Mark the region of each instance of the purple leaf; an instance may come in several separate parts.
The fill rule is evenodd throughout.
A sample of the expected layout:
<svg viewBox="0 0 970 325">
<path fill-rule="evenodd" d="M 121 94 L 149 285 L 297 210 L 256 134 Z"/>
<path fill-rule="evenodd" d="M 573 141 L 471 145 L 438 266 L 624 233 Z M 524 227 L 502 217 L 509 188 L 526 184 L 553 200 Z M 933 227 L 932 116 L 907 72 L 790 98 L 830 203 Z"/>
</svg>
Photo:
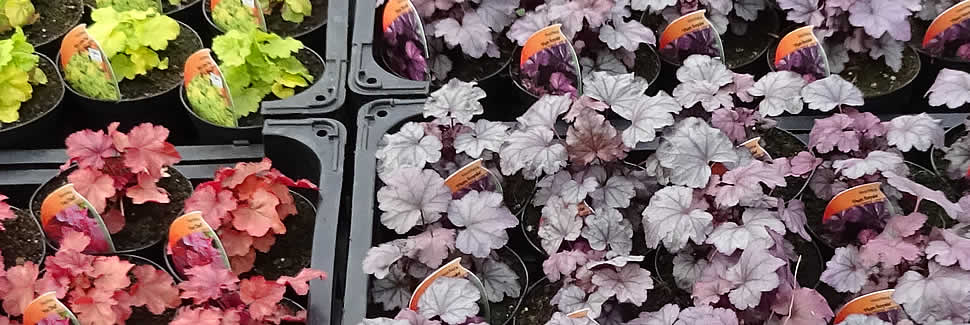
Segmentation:
<svg viewBox="0 0 970 325">
<path fill-rule="evenodd" d="M 854 106 L 861 106 L 864 104 L 863 95 L 860 90 L 837 74 L 834 74 L 825 78 L 817 80 L 809 84 L 802 89 L 801 94 L 810 109 L 827 112 L 843 105 Z"/>
<path fill-rule="evenodd" d="M 698 283 L 701 276 L 710 263 L 704 258 L 695 259 L 689 252 L 681 251 L 674 256 L 673 263 L 673 274 L 677 287 L 690 292 L 693 288 L 695 283 Z"/>
<path fill-rule="evenodd" d="M 615 208 L 626 208 L 630 206 L 631 199 L 636 195 L 635 188 L 637 184 L 635 179 L 624 176 L 616 175 L 611 177 L 600 187 L 590 194 L 593 199 L 594 206 L 598 207 Z"/>
<path fill-rule="evenodd" d="M 655 45 L 656 39 L 652 30 L 646 27 L 636 20 L 624 21 L 621 19 L 613 19 L 613 25 L 605 24 L 600 28 L 599 35 L 599 40 L 604 41 L 611 50 L 615 50 L 621 48 L 631 51 L 636 51 L 641 44 Z"/>
<path fill-rule="evenodd" d="M 717 325 L 738 325 L 737 316 L 733 310 L 722 308 L 716 308 L 709 306 L 697 306 L 693 307 L 688 307 L 681 311 L 679 318 L 675 325 L 692 325 L 696 324 Z"/>
<path fill-rule="evenodd" d="M 653 312 L 641 312 L 637 318 L 626 323 L 628 325 L 673 325 L 677 320 L 680 310 L 679 306 L 672 304 L 667 304 L 657 311 Z"/>
<path fill-rule="evenodd" d="M 860 158 L 852 158 L 844 160 L 833 161 L 832 166 L 836 172 L 847 178 L 854 179 L 859 179 L 866 175 L 872 175 L 878 172 L 884 173 L 905 169 L 903 157 L 896 153 L 876 150 L 869 153 L 864 159 Z"/>
<path fill-rule="evenodd" d="M 508 135 L 509 126 L 503 123 L 497 122 L 493 122 L 482 119 L 475 122 L 471 127 L 471 132 L 461 133 L 456 136 L 454 144 L 457 153 L 465 153 L 472 158 L 477 158 L 482 156 L 483 151 L 488 150 L 492 152 L 498 152 Z"/>
<path fill-rule="evenodd" d="M 598 267 L 610 265 L 616 267 L 623 267 L 634 262 L 638 263 L 643 262 L 645 256 L 637 255 L 631 256 L 617 256 L 607 260 L 600 261 L 590 262 L 585 265 L 585 268 L 592 270 Z"/>
<path fill-rule="evenodd" d="M 834 317 L 834 313 L 823 296 L 813 289 L 809 288 L 797 288 L 780 295 L 772 306 L 772 310 L 780 315 L 784 315 L 781 319 L 782 324 L 799 325 L 825 325 Z M 789 315 L 789 308 L 792 309 Z"/>
<path fill-rule="evenodd" d="M 550 256 L 542 263 L 544 273 L 549 280 L 553 282 L 558 281 L 563 276 L 568 276 L 574 272 L 578 266 L 581 266 L 587 263 L 587 256 L 585 252 L 578 250 L 567 250 L 548 255 Z"/>
<path fill-rule="evenodd" d="M 406 252 L 408 257 L 416 259 L 430 268 L 438 268 L 455 248 L 455 230 L 444 228 L 436 224 L 430 226 L 423 232 L 417 235 L 409 237 L 406 248 Z"/>
<path fill-rule="evenodd" d="M 611 0 L 573 0 L 561 5 L 550 5 L 550 16 L 563 22 L 564 26 L 570 29 L 577 31 L 582 28 L 584 17 L 590 28 L 596 28 L 601 26 L 606 21 L 607 15 L 613 7 L 615 1 Z"/>
<path fill-rule="evenodd" d="M 774 272 L 787 263 L 782 260 L 774 257 L 764 251 L 746 250 L 742 253 L 738 264 L 728 269 L 725 278 L 736 286 L 728 294 L 730 302 L 739 309 L 745 309 L 757 306 L 760 302 L 762 293 L 778 288 L 779 282 L 778 275 Z"/>
<path fill-rule="evenodd" d="M 710 163 L 715 162 L 729 163 L 737 160 L 737 155 L 732 142 L 720 131 L 711 127 L 701 119 L 690 117 L 678 123 L 672 133 L 663 137 L 667 141 L 659 146 L 657 152 L 660 165 L 671 170 L 670 181 L 675 184 L 697 188 L 706 187 L 711 174 Z"/>
<path fill-rule="evenodd" d="M 784 209 L 780 209 L 779 214 L 780 219 L 785 223 L 789 232 L 797 234 L 807 241 L 811 241 L 812 240 L 809 234 L 805 228 L 807 221 L 804 204 L 800 199 L 795 199 L 788 202 L 786 207 Z"/>
<path fill-rule="evenodd" d="M 929 99 L 930 106 L 940 106 L 945 105 L 949 108 L 954 109 L 966 104 L 970 102 L 970 73 L 958 70 L 942 69 L 936 78 L 926 95 Z"/>
<path fill-rule="evenodd" d="M 917 212 L 903 216 L 895 216 L 890 219 L 885 229 L 876 237 L 870 240 L 861 247 L 860 256 L 863 262 L 869 265 L 875 265 L 878 263 L 883 263 L 883 267 L 890 267 L 898 265 L 904 259 L 910 261 L 916 261 L 922 254 L 920 248 L 913 243 L 908 241 L 906 237 L 912 236 L 921 228 L 926 221 L 927 216 Z"/>
<path fill-rule="evenodd" d="M 730 72 L 721 60 L 703 55 L 692 55 L 683 62 L 681 67 L 677 69 L 676 73 L 677 79 L 683 83 L 698 81 L 707 81 L 719 87 L 729 85 L 734 79 L 734 73 Z"/>
<path fill-rule="evenodd" d="M 563 202 L 571 204 L 578 204 L 584 200 L 588 194 L 595 190 L 598 185 L 596 179 L 592 177 L 588 177 L 581 180 L 574 179 L 570 173 L 564 170 L 552 175 L 544 177 L 537 183 L 538 190 L 533 199 L 533 206 L 541 206 L 546 204 L 551 197 L 559 197 Z"/>
<path fill-rule="evenodd" d="M 752 88 L 748 89 L 748 93 L 753 96 L 760 97 L 764 97 L 758 107 L 762 116 L 776 116 L 786 113 L 796 114 L 800 113 L 804 105 L 800 95 L 802 88 L 806 85 L 805 81 L 799 74 L 789 71 L 777 71 L 769 73 L 757 81 Z"/>
<path fill-rule="evenodd" d="M 560 140 L 554 138 L 554 133 L 550 128 L 536 127 L 532 127 L 512 132 L 498 154 L 503 158 L 500 162 L 502 172 L 506 175 L 510 175 L 522 170 L 523 176 L 527 179 L 535 179 L 543 173 L 548 174 L 554 174 L 566 164 L 567 153 L 565 147 Z"/>
<path fill-rule="evenodd" d="M 577 118 L 567 131 L 566 141 L 569 157 L 573 163 L 587 165 L 596 160 L 603 162 L 609 162 L 625 158 L 629 148 L 624 145 L 621 137 L 612 125 L 602 114 L 586 114 Z"/>
<path fill-rule="evenodd" d="M 515 10 L 519 5 L 520 0 L 494 0 L 490 1 L 482 1 L 478 7 L 476 12 L 483 22 L 486 25 L 493 31 L 499 32 L 503 30 L 512 23 L 516 16 Z"/>
<path fill-rule="evenodd" d="M 815 148 L 820 153 L 824 154 L 830 152 L 837 147 L 842 152 L 851 152 L 859 149 L 860 135 L 853 130 L 845 130 L 853 125 L 854 120 L 845 114 L 835 114 L 827 118 L 815 120 L 815 124 L 810 132 L 810 141 L 809 146 Z"/>
<path fill-rule="evenodd" d="M 485 53 L 489 45 L 493 43 L 490 28 L 483 21 L 475 11 L 465 12 L 461 22 L 458 21 L 453 18 L 445 18 L 434 23 L 434 35 L 437 37 L 442 37 L 450 47 L 460 46 L 463 52 L 473 58 L 481 58 Z"/>
<path fill-rule="evenodd" d="M 381 221 L 384 225 L 400 234 L 404 234 L 416 225 L 421 224 L 428 224 L 440 219 L 442 213 L 448 210 L 448 206 L 451 200 L 451 193 L 448 187 L 444 185 L 444 181 L 434 170 L 423 170 L 407 166 L 392 173 L 381 175 L 381 179 L 386 185 L 379 190 L 377 194 L 379 208 L 382 212 Z"/>
<path fill-rule="evenodd" d="M 573 101 L 572 105 L 570 105 L 568 113 L 563 117 L 563 121 L 572 122 L 579 116 L 595 112 L 601 112 L 610 107 L 607 104 L 588 96 L 588 94 L 580 97 Z M 591 85 L 587 85 L 587 91 L 588 93 Z"/>
<path fill-rule="evenodd" d="M 893 294 L 893 300 L 903 305 L 906 312 L 915 321 L 922 324 L 934 324 L 940 321 L 948 320 L 957 323 L 964 323 L 970 321 L 970 273 L 955 267 L 942 267 L 930 261 L 929 266 L 929 273 L 926 277 L 915 271 L 908 271 L 900 278 Z"/>
<path fill-rule="evenodd" d="M 728 268 L 736 264 L 740 257 L 731 257 L 716 253 L 709 257 L 710 261 L 703 270 L 700 276 L 693 285 L 692 296 L 695 305 L 708 305 L 720 302 L 724 295 L 734 288 L 734 284 L 725 279 Z"/>
<path fill-rule="evenodd" d="M 717 226 L 704 243 L 713 244 L 720 253 L 727 255 L 731 255 L 738 249 L 746 250 L 757 249 L 766 249 L 770 247 L 773 242 L 768 231 L 771 230 L 781 234 L 785 234 L 785 225 L 778 219 L 777 212 L 764 209 L 747 208 L 743 213 L 742 218 L 743 224 L 739 225 L 734 222 L 724 222 Z"/>
<path fill-rule="evenodd" d="M 610 250 L 607 256 L 628 255 L 632 249 L 632 242 L 633 230 L 631 224 L 615 209 L 608 208 L 601 209 L 595 214 L 586 217 L 585 222 L 586 226 L 582 229 L 582 236 L 588 241 L 591 248 L 597 250 L 603 251 L 609 246 Z"/>
<path fill-rule="evenodd" d="M 456 226 L 466 228 L 459 231 L 455 240 L 455 245 L 460 251 L 481 258 L 488 256 L 492 250 L 504 247 L 509 238 L 505 229 L 517 226 L 519 221 L 504 205 L 502 195 L 494 192 L 480 192 L 472 190 L 459 200 L 453 201 L 448 210 L 448 220 Z"/>
<path fill-rule="evenodd" d="M 870 36 L 878 39 L 888 32 L 894 39 L 901 41 L 907 41 L 911 38 L 910 26 L 907 18 L 913 14 L 906 6 L 904 1 L 894 0 L 861 0 L 855 2 L 849 9 L 850 14 L 848 20 L 853 26 L 862 27 L 866 32 Z"/>
<path fill-rule="evenodd" d="M 826 263 L 826 267 L 821 275 L 820 279 L 831 287 L 840 292 L 845 292 L 856 293 L 861 290 L 871 272 L 871 268 L 863 264 L 858 249 L 854 246 L 849 246 L 836 248 L 834 256 Z"/>
<path fill-rule="evenodd" d="M 411 288 L 411 283 L 412 279 L 405 273 L 400 263 L 395 263 L 390 267 L 388 275 L 382 279 L 378 279 L 373 281 L 370 292 L 374 300 L 382 305 L 385 311 L 407 308 L 409 300 L 412 294 Z"/>
<path fill-rule="evenodd" d="M 724 92 L 715 84 L 708 81 L 701 80 L 682 83 L 676 86 L 672 93 L 679 103 L 686 108 L 690 108 L 699 103 L 706 111 L 712 111 L 722 108 L 729 108 L 733 107 L 733 99 L 728 93 Z"/>
<path fill-rule="evenodd" d="M 590 309 L 588 316 L 595 318 L 599 316 L 602 311 L 603 304 L 611 297 L 602 295 L 598 290 L 588 295 L 584 290 L 573 284 L 569 284 L 562 287 L 551 300 L 550 303 L 556 304 L 560 310 L 566 310 L 577 311 L 586 308 Z"/>
<path fill-rule="evenodd" d="M 638 264 L 629 264 L 621 268 L 607 268 L 595 271 L 592 279 L 592 283 L 598 286 L 598 292 L 605 296 L 610 297 L 615 296 L 620 303 L 630 303 L 639 306 L 647 300 L 647 294 L 648 290 L 653 288 L 653 282 L 649 271 L 642 269 Z"/>
<path fill-rule="evenodd" d="M 403 320 L 407 321 L 409 325 L 441 325 L 440 321 L 434 320 L 435 321 L 430 320 L 424 316 L 408 308 L 402 308 L 395 317 L 395 320 Z"/>
<path fill-rule="evenodd" d="M 477 269 L 476 275 L 480 277 L 486 290 L 486 296 L 489 301 L 494 303 L 498 303 L 504 300 L 506 296 L 511 298 L 518 297 L 521 293 L 521 286 L 519 282 L 519 277 L 509 266 L 502 262 L 490 258 L 486 258 L 480 263 L 476 263 Z"/>
<path fill-rule="evenodd" d="M 423 315 L 429 318 L 438 316 L 442 321 L 452 324 L 457 324 L 462 322 L 468 318 L 476 315 L 479 311 L 478 301 L 481 297 L 481 292 L 468 280 L 464 278 L 448 277 L 439 277 L 432 282 L 425 293 L 421 297 L 418 302 L 418 311 Z"/>
<path fill-rule="evenodd" d="M 938 190 L 932 190 L 905 177 L 903 177 L 891 172 L 884 172 L 883 175 L 886 176 L 889 184 L 899 190 L 914 195 L 919 199 L 923 199 L 931 201 L 943 208 L 950 217 L 956 219 L 964 213 L 963 208 L 959 205 L 952 202 L 948 199 L 944 193 Z"/>
<path fill-rule="evenodd" d="M 779 7 L 787 11 L 788 20 L 798 23 L 802 23 L 810 25 L 821 25 L 825 18 L 820 10 L 819 1 L 817 0 L 778 0 Z"/>
<path fill-rule="evenodd" d="M 456 79 L 450 79 L 448 83 L 432 93 L 424 106 L 423 117 L 436 117 L 442 119 L 446 119 L 450 118 L 459 123 L 468 124 L 474 116 L 483 113 L 483 107 L 479 101 L 487 96 L 485 91 L 478 87 L 476 82 L 466 82 Z"/>
<path fill-rule="evenodd" d="M 951 230 L 944 229 L 937 230 L 942 238 L 942 240 L 930 241 L 926 249 L 927 258 L 933 259 L 942 266 L 950 266 L 959 263 L 959 267 L 965 270 L 970 270 L 970 239 L 961 236 Z"/>
<path fill-rule="evenodd" d="M 822 158 L 817 158 L 808 151 L 801 151 L 794 157 L 790 160 L 791 168 L 791 173 L 797 175 L 807 175 L 818 167 L 822 162 Z"/>
<path fill-rule="evenodd" d="M 652 13 L 659 12 L 666 8 L 673 6 L 677 4 L 677 0 L 631 0 L 631 6 L 633 10 L 644 11 L 648 11 Z"/>
<path fill-rule="evenodd" d="M 712 222 L 713 216 L 707 212 L 693 207 L 693 190 L 687 187 L 677 186 L 667 186 L 654 193 L 647 208 L 643 212 L 643 222 L 649 247 L 655 248 L 661 239 L 668 250 L 677 251 L 684 248 L 689 239 L 698 244 L 703 243 L 713 228 Z"/>
<path fill-rule="evenodd" d="M 442 144 L 437 137 L 430 135 L 426 135 L 424 127 L 417 123 L 409 122 L 402 126 L 398 132 L 393 134 L 388 134 L 384 136 L 385 146 L 379 149 L 376 153 L 376 157 L 381 161 L 383 169 L 389 171 L 405 167 L 424 167 L 426 163 L 432 163 L 436 162 L 440 159 L 441 155 Z"/>
<path fill-rule="evenodd" d="M 785 174 L 779 173 L 778 168 L 759 160 L 752 160 L 747 164 L 728 171 L 721 176 L 721 183 L 725 184 L 714 189 L 715 201 L 720 207 L 726 207 L 735 206 L 740 202 L 753 196 L 758 196 L 763 195 L 762 184 L 766 186 L 770 189 L 787 186 L 785 179 Z"/>
<path fill-rule="evenodd" d="M 747 129 L 755 126 L 758 122 L 758 118 L 754 113 L 754 111 L 746 108 L 737 107 L 730 109 L 724 108 L 713 111 L 711 120 L 711 124 L 715 127 L 719 129 L 729 137 L 732 141 L 741 142 L 748 140 Z"/>
<path fill-rule="evenodd" d="M 876 40 L 867 46 L 869 50 L 869 56 L 874 59 L 883 58 L 888 66 L 895 72 L 897 72 L 901 69 L 902 65 L 903 52 L 906 45 L 901 41 L 894 39 L 888 35 L 884 35 L 883 37 Z"/>
<path fill-rule="evenodd" d="M 550 25 L 552 21 L 552 18 L 550 18 L 547 10 L 537 10 L 533 11 L 528 11 L 526 15 L 518 19 L 512 24 L 507 33 L 508 38 L 514 41 L 516 41 L 519 46 L 524 46 L 527 40 L 537 31 Z"/>
<path fill-rule="evenodd" d="M 560 197 L 552 197 L 542 210 L 542 217 L 538 231 L 538 236 L 542 239 L 541 244 L 545 251 L 549 254 L 555 254 L 559 249 L 563 241 L 572 241 L 577 239 L 581 233 L 583 225 L 583 220 L 577 214 L 578 210 L 575 204 L 565 204 Z"/>
</svg>

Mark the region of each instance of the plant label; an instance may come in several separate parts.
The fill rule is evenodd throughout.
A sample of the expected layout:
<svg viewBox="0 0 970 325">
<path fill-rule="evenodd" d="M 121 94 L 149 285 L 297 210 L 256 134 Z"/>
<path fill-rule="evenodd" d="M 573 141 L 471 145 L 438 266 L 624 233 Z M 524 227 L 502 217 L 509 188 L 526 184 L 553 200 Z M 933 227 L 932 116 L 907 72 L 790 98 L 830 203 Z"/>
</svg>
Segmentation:
<svg viewBox="0 0 970 325">
<path fill-rule="evenodd" d="M 268 31 L 268 30 L 260 3 L 256 0 L 210 0 L 210 11 L 214 10 L 218 3 L 222 1 L 239 1 L 244 6 L 249 9 L 251 17 L 263 31 Z"/>
<path fill-rule="evenodd" d="M 97 41 L 86 31 L 86 24 L 80 24 L 68 32 L 63 39 L 59 52 L 60 58 L 61 69 L 67 72 L 69 63 L 73 61 L 78 60 L 75 64 L 82 66 L 95 66 L 94 70 L 102 72 L 95 75 L 84 75 L 93 77 L 97 79 L 103 79 L 100 83 L 104 83 L 112 87 L 112 94 L 107 94 L 106 99 L 120 100 L 121 96 L 119 85 L 109 59 L 103 53 L 102 48 Z M 67 80 L 73 84 L 76 80 Z"/>
<path fill-rule="evenodd" d="M 698 10 L 678 18 L 671 22 L 663 31 L 658 46 L 661 56 L 674 63 L 680 65 L 689 55 L 700 54 L 724 59 L 723 45 L 718 32 L 713 25 L 705 16 L 706 10 Z"/>
<path fill-rule="evenodd" d="M 102 218 L 96 209 L 75 189 L 73 184 L 67 184 L 50 193 L 42 202 L 40 221 L 46 236 L 56 243 L 65 237 L 67 231 L 75 231 L 83 234 L 90 238 L 90 242 L 84 253 L 114 253 L 115 249 L 112 239 Z"/>
<path fill-rule="evenodd" d="M 475 190 L 482 191 L 487 190 L 502 193 L 501 185 L 496 178 L 483 164 L 483 159 L 480 158 L 468 164 L 451 174 L 445 181 L 445 185 L 448 186 L 453 194 L 454 199 L 458 199 L 471 190 Z"/>
<path fill-rule="evenodd" d="M 815 26 L 804 26 L 789 33 L 781 39 L 775 53 L 774 58 L 773 65 L 776 70 L 782 70 L 795 72 L 800 74 L 810 80 L 817 80 L 827 77 L 831 72 L 824 48 L 819 40 L 813 32 Z"/>
<path fill-rule="evenodd" d="M 422 20 L 410 0 L 389 0 L 384 7 L 382 19 L 382 27 L 385 50 L 384 57 L 385 61 L 394 74 L 405 79 L 420 81 L 426 81 L 430 79 L 428 61 L 430 57 L 429 48 Z"/>
<path fill-rule="evenodd" d="M 586 319 L 586 324 L 590 324 L 599 325 L 599 323 L 589 315 L 590 311 L 590 308 L 584 308 L 564 315 L 568 318 L 575 319 Z"/>
<path fill-rule="evenodd" d="M 845 190 L 835 195 L 825 208 L 823 215 L 823 223 L 828 222 L 834 215 L 854 207 L 858 207 L 862 206 L 886 201 L 886 196 L 881 190 L 881 183 L 875 182 L 853 187 Z"/>
<path fill-rule="evenodd" d="M 744 142 L 737 147 L 744 147 L 749 150 L 754 158 L 768 161 L 772 160 L 770 154 L 760 145 L 761 137 L 755 137 Z"/>
<path fill-rule="evenodd" d="M 429 274 L 418 286 L 414 291 L 408 305 L 411 310 L 418 311 L 419 301 L 434 281 L 442 277 L 459 278 L 464 278 L 470 281 L 481 293 L 481 300 L 479 300 L 480 309 L 479 314 L 484 316 L 487 323 L 490 321 L 491 315 L 488 302 L 485 287 L 481 279 L 468 269 L 461 265 L 461 257 L 458 257 Z"/>
<path fill-rule="evenodd" d="M 905 313 L 900 305 L 893 301 L 892 296 L 894 289 L 888 289 L 870 293 L 859 297 L 852 300 L 846 304 L 836 313 L 833 324 L 837 324 L 850 315 L 855 314 L 859 314 L 877 316 L 881 319 L 889 321 L 893 323 L 904 320 L 909 320 Z"/>
<path fill-rule="evenodd" d="M 192 211 L 174 220 L 169 230 L 166 252 L 172 260 L 174 270 L 184 277 L 186 269 L 209 264 L 222 265 L 227 269 L 231 270 L 230 261 L 222 243 L 217 234 L 205 220 L 200 211 Z"/>
<path fill-rule="evenodd" d="M 199 100 L 216 105 L 223 104 L 223 109 L 229 112 L 234 112 L 234 106 L 228 84 L 225 79 L 223 74 L 216 61 L 212 58 L 210 49 L 202 49 L 192 54 L 186 61 L 183 76 L 183 85 L 186 90 L 186 97 L 202 96 Z M 192 91 L 196 87 L 204 87 L 210 90 Z M 218 94 L 218 98 L 207 98 L 213 94 Z M 233 127 L 238 126 L 237 120 L 233 119 Z M 195 78 L 206 78 L 198 82 Z M 191 82 L 194 87 L 189 87 Z"/>
<path fill-rule="evenodd" d="M 933 20 L 929 27 L 924 35 L 921 46 L 925 50 L 932 55 L 946 57 L 957 57 L 966 60 L 970 59 L 970 0 L 966 0 L 956 4 L 946 10 Z"/>
<path fill-rule="evenodd" d="M 56 293 L 52 291 L 43 294 L 31 301 L 23 311 L 23 325 L 34 325 L 39 323 L 48 324 L 63 324 L 65 323 L 73 325 L 81 325 L 76 316 L 62 303 L 56 297 Z"/>
<path fill-rule="evenodd" d="M 544 28 L 532 34 L 527 40 L 521 51 L 519 62 L 520 73 L 519 78 L 520 83 L 528 92 L 537 97 L 548 94 L 552 95 L 575 94 L 581 94 L 581 71 L 578 58 L 572 43 L 561 31 L 561 24 L 556 24 Z"/>
</svg>

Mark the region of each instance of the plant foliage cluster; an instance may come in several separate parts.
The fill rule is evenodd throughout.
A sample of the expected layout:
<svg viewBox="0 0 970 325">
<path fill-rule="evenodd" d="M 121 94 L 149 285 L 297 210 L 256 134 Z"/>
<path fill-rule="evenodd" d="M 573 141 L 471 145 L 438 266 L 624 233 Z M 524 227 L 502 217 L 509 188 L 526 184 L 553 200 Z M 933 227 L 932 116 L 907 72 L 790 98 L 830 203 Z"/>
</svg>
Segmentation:
<svg viewBox="0 0 970 325">
<path fill-rule="evenodd" d="M 27 42 L 26 38 L 21 29 L 17 28 L 13 35 L 8 39 L 0 40 L 0 89 L 4 89 L 0 96 L 0 123 L 9 123 L 18 121 L 20 117 L 19 110 L 22 104 L 32 98 L 33 92 L 33 86 L 47 83 L 47 76 L 38 66 L 39 58 L 34 52 L 33 46 Z"/>
</svg>

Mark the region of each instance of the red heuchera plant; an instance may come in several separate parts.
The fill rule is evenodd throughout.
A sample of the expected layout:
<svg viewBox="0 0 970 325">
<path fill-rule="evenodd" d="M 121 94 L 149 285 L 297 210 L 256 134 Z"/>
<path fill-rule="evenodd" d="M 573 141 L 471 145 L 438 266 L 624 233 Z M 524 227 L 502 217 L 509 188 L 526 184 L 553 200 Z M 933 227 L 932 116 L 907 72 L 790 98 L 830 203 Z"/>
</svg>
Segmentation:
<svg viewBox="0 0 970 325">
<path fill-rule="evenodd" d="M 4 202 L 8 197 L 4 195 L 0 194 L 0 221 L 11 219 L 15 218 L 15 214 L 13 210 L 10 205 Z M 5 230 L 2 223 L 0 223 L 0 231 Z"/>
<path fill-rule="evenodd" d="M 220 324 L 238 324 L 244 325 L 278 324 L 284 321 L 304 322 L 306 318 L 306 311 L 295 311 L 281 303 L 287 286 L 291 287 L 298 295 L 306 295 L 309 290 L 309 281 L 315 279 L 326 279 L 326 274 L 320 270 L 304 269 L 295 277 L 284 276 L 274 282 L 259 276 L 240 280 L 228 270 L 213 264 L 208 264 L 188 269 L 188 280 L 179 284 L 182 299 L 192 299 L 193 305 L 179 308 L 176 318 L 169 324 L 177 325 Z"/>
<path fill-rule="evenodd" d="M 117 130 L 119 123 L 115 122 L 108 125 L 107 132 L 101 131 L 84 130 L 73 133 L 65 140 L 67 154 L 70 159 L 60 168 L 65 171 L 73 163 L 77 163 L 77 168 L 68 177 L 68 181 L 74 184 L 76 190 L 88 200 L 101 214 L 110 233 L 118 233 L 124 226 L 125 222 L 120 205 L 123 197 L 130 198 L 134 204 L 142 204 L 147 202 L 168 203 L 169 197 L 166 190 L 157 186 L 157 182 L 166 175 L 166 168 L 180 161 L 181 157 L 172 144 L 165 141 L 170 133 L 165 127 L 144 123 L 133 128 L 126 134 Z"/>
<path fill-rule="evenodd" d="M 204 219 L 212 227 L 216 229 L 230 259 L 234 272 L 238 274 L 251 270 L 255 259 L 256 251 L 268 252 L 275 242 L 275 235 L 286 234 L 286 228 L 283 222 L 286 217 L 298 213 L 293 198 L 289 191 L 289 187 L 316 189 L 315 185 L 304 179 L 294 181 L 272 167 L 271 159 L 264 158 L 260 163 L 239 163 L 233 168 L 223 168 L 217 171 L 214 180 L 200 184 L 189 199 L 185 201 L 185 212 L 201 211 Z"/>
<path fill-rule="evenodd" d="M 169 274 L 150 265 L 135 265 L 116 256 L 94 256 L 81 253 L 91 241 L 80 232 L 67 231 L 57 253 L 45 261 L 45 273 L 38 280 L 39 270 L 37 265 L 29 261 L 21 266 L 16 266 L 0 273 L 0 296 L 3 300 L 3 308 L 8 316 L 20 316 L 25 307 L 38 295 L 53 291 L 78 317 L 83 324 L 92 325 L 124 324 L 132 313 L 132 307 L 143 307 L 153 314 L 160 315 L 167 309 L 177 307 L 180 303 L 178 290 Z M 0 323 L 5 324 L 6 318 L 0 318 Z"/>
</svg>

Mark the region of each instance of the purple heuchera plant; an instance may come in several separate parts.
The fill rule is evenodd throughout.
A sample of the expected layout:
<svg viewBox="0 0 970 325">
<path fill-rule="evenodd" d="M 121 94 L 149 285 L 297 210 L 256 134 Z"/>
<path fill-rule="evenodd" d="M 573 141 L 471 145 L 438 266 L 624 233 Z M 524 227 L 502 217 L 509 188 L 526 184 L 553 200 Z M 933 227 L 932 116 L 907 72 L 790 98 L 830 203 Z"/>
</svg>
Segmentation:
<svg viewBox="0 0 970 325">
<path fill-rule="evenodd" d="M 820 45 L 803 47 L 780 59 L 775 65 L 776 70 L 782 70 L 791 71 L 799 74 L 809 82 L 824 78 L 828 75 L 829 71 L 827 59 L 823 54 L 823 50 Z"/>
<path fill-rule="evenodd" d="M 881 59 L 896 72 L 902 68 L 903 51 L 911 36 L 909 18 L 923 7 L 920 0 L 853 0 L 831 1 L 807 0 L 779 0 L 778 5 L 787 12 L 788 20 L 798 23 L 816 26 L 815 32 L 825 44 L 832 73 L 840 73 L 849 60 L 848 53 L 864 53 L 875 59 Z"/>
<path fill-rule="evenodd" d="M 394 72 L 403 77 L 413 80 L 423 81 L 428 78 L 428 65 L 425 56 L 425 42 L 424 35 L 419 32 L 416 28 L 416 19 L 420 19 L 413 14 L 400 15 L 383 33 L 385 50 L 385 60 Z"/>
<path fill-rule="evenodd" d="M 628 73 L 633 67 L 637 49 L 643 44 L 652 45 L 656 43 L 654 32 L 640 23 L 638 17 L 634 17 L 629 0 L 548 0 L 525 2 L 521 5 L 526 13 L 517 18 L 508 29 L 506 36 L 522 47 L 531 35 L 541 29 L 554 24 L 562 24 L 562 31 L 571 42 L 579 58 L 584 74 L 594 71 L 609 71 L 616 74 Z"/>
<path fill-rule="evenodd" d="M 970 21 L 966 20 L 953 25 L 932 39 L 923 49 L 935 56 L 958 58 L 965 60 L 970 60 L 970 27 Z M 927 26 L 942 13 L 960 2 L 959 0 L 922 0 L 922 9 L 915 15 Z M 919 35 L 918 41 L 922 42 L 923 35 Z"/>
<path fill-rule="evenodd" d="M 574 96 L 578 92 L 577 88 L 579 79 L 578 63 L 569 43 L 560 43 L 537 52 L 523 63 L 519 80 L 523 88 L 538 97 L 546 94 L 557 95 L 569 94 Z"/>
</svg>

